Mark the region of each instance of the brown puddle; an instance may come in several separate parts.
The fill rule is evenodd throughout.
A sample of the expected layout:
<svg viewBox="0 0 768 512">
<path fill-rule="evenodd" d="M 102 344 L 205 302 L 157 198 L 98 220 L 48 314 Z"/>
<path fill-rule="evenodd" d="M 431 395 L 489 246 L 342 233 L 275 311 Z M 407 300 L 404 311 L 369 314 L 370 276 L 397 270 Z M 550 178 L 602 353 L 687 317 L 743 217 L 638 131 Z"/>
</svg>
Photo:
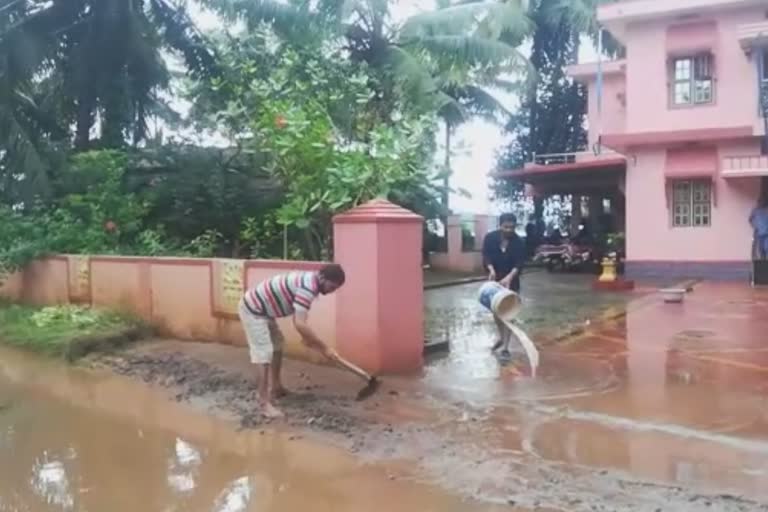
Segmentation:
<svg viewBox="0 0 768 512">
<path fill-rule="evenodd" d="M 168 401 L 164 396 L 146 386 L 124 378 L 68 367 L 0 348 L 0 511 L 138 511 L 284 512 L 300 510 L 323 511 L 467 511 L 494 511 L 502 508 L 465 502 L 406 479 L 402 471 L 375 465 L 362 465 L 343 451 L 283 433 L 266 433 L 258 430 L 237 432 L 231 425 Z"/>
</svg>

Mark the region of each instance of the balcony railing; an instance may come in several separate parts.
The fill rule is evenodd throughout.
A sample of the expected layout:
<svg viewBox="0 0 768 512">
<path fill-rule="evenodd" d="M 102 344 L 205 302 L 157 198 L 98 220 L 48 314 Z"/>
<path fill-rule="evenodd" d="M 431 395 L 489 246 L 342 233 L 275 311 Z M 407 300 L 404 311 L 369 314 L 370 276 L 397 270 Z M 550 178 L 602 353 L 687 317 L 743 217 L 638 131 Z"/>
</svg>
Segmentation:
<svg viewBox="0 0 768 512">
<path fill-rule="evenodd" d="M 534 155 L 530 164 L 537 165 L 554 165 L 569 164 L 588 161 L 612 158 L 617 158 L 623 156 L 619 153 L 605 148 L 598 153 L 592 151 L 588 151 Z"/>
<path fill-rule="evenodd" d="M 768 176 L 768 155 L 751 155 L 749 156 L 733 156 L 723 158 L 722 169 L 722 173 L 723 177 L 753 177 Z"/>
<path fill-rule="evenodd" d="M 576 152 L 572 153 L 557 153 L 537 155 L 533 155 L 532 163 L 536 165 L 556 165 L 574 163 L 576 162 Z"/>
<path fill-rule="evenodd" d="M 751 52 L 758 48 L 762 47 L 768 40 L 768 20 L 762 20 L 760 21 L 743 24 L 737 27 L 737 37 L 744 51 Z"/>
</svg>

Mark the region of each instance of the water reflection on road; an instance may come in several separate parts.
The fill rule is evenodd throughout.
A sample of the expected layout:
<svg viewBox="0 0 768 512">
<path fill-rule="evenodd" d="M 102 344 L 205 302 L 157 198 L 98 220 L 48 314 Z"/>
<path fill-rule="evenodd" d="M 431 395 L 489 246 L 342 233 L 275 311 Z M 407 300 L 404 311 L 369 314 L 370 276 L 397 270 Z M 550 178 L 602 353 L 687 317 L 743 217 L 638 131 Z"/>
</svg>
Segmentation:
<svg viewBox="0 0 768 512">
<path fill-rule="evenodd" d="M 473 447 L 484 443 L 486 464 L 494 456 L 500 465 L 512 453 L 514 458 L 535 461 L 517 472 L 549 462 L 565 467 L 616 471 L 628 478 L 681 486 L 701 492 L 737 493 L 768 504 L 768 402 L 765 395 L 768 388 L 768 290 L 754 290 L 745 286 L 702 283 L 680 305 L 665 304 L 651 293 L 630 304 L 625 315 L 589 324 L 579 334 L 544 344 L 539 376 L 532 380 L 518 370 L 525 369 L 524 361 L 516 368 L 501 364 L 489 351 L 495 335 L 493 323 L 475 301 L 476 284 L 458 287 L 449 293 L 434 289 L 427 299 L 435 326 L 442 325 L 451 340 L 451 354 L 431 360 L 424 379 L 427 395 L 449 403 L 470 404 L 476 421 L 464 433 L 459 425 L 444 435 L 453 437 L 453 447 L 464 434 Z M 542 333 L 540 341 L 561 324 L 578 323 L 580 315 L 608 308 L 620 309 L 627 296 L 594 294 L 582 283 L 579 294 L 575 278 L 551 287 L 549 302 L 538 285 L 532 290 L 534 317 L 525 328 Z M 551 312 L 551 325 L 535 320 Z M 553 278 L 542 274 L 541 283 Z"/>
<path fill-rule="evenodd" d="M 389 469 L 362 465 L 334 448 L 280 434 L 235 431 L 230 425 L 174 404 L 145 386 L 124 379 L 69 368 L 7 350 L 0 350 L 0 405 L 6 404 L 0 410 L 0 512 L 78 511 L 109 512 L 159 511 L 258 512 L 392 510 L 392 496 L 398 496 L 398 511 L 466 511 L 466 504 L 418 484 L 392 479 Z M 480 506 L 472 510 L 493 510 Z"/>
</svg>

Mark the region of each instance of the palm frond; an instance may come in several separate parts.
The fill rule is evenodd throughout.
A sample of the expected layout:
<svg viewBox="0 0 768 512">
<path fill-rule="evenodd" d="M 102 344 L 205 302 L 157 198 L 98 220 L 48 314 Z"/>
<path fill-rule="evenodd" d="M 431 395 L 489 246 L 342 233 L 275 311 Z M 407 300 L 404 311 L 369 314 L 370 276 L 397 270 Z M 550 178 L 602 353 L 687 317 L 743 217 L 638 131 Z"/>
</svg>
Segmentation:
<svg viewBox="0 0 768 512">
<path fill-rule="evenodd" d="M 164 32 L 164 39 L 166 44 L 183 55 L 186 64 L 192 75 L 199 78 L 219 75 L 220 71 L 215 53 L 212 45 L 199 30 L 184 9 L 172 5 L 166 0 L 151 0 L 150 5 L 154 16 L 158 21 Z"/>
<path fill-rule="evenodd" d="M 40 136 L 49 136 L 55 140 L 59 140 L 67 136 L 67 131 L 58 121 L 54 114 L 38 102 L 31 94 L 19 89 L 13 91 L 16 101 L 16 108 Z"/>
<path fill-rule="evenodd" d="M 416 58 L 414 54 L 398 46 L 390 45 L 384 52 L 384 60 L 386 68 L 394 79 L 403 96 L 409 101 L 415 104 L 425 105 L 425 103 L 433 102 L 438 89 L 437 84 L 422 61 Z"/>
<path fill-rule="evenodd" d="M 511 67 L 528 67 L 527 59 L 517 48 L 499 41 L 476 36 L 456 35 L 443 35 L 437 36 L 422 37 L 417 40 L 410 41 L 410 46 L 422 50 L 440 62 L 449 63 L 459 63 L 463 66 L 470 69 L 476 67 L 504 70 Z"/>
<path fill-rule="evenodd" d="M 473 85 L 468 85 L 462 89 L 460 99 L 467 109 L 471 114 L 479 115 L 487 119 L 491 119 L 496 120 L 498 116 L 504 116 L 509 117 L 511 113 L 502 102 L 501 102 L 490 92 L 485 88 Z"/>
<path fill-rule="evenodd" d="M 567 25 L 580 32 L 591 33 L 595 32 L 598 28 L 596 14 L 597 0 L 556 0 L 556 1 L 542 5 L 546 18 L 554 24 L 562 24 Z"/>
<path fill-rule="evenodd" d="M 471 115 L 458 100 L 442 91 L 438 93 L 437 99 L 440 105 L 437 111 L 439 115 L 447 125 L 454 127 L 467 121 Z"/>
<path fill-rule="evenodd" d="M 4 148 L 0 161 L 1 178 L 6 184 L 6 188 L 14 188 L 18 199 L 31 199 L 47 192 L 49 183 L 48 174 L 49 169 L 43 147 L 44 143 L 40 133 L 34 125 L 34 120 L 26 117 L 25 113 L 31 106 L 32 100 L 27 94 L 13 94 L 16 100 L 6 97 L 0 104 L 0 147 Z M 9 189 L 4 192 L 14 194 Z"/>
<path fill-rule="evenodd" d="M 489 85 L 499 90 L 510 93 L 520 93 L 525 87 L 524 82 L 520 80 L 514 80 L 506 78 L 498 78 L 494 77 L 493 79 L 489 81 Z"/>
<path fill-rule="evenodd" d="M 527 14 L 527 9 L 514 0 L 510 0 L 501 4 L 503 8 L 494 8 L 486 18 L 482 22 L 475 33 L 475 35 L 491 39 L 499 39 L 508 44 L 513 46 L 517 46 L 522 43 L 524 39 L 532 33 L 535 27 L 533 22 Z"/>
<path fill-rule="evenodd" d="M 251 27 L 257 27 L 263 24 L 267 24 L 277 33 L 286 37 L 301 37 L 316 31 L 321 18 L 318 11 L 311 10 L 307 4 L 302 5 L 278 0 L 201 0 L 201 4 L 213 10 L 231 21 L 238 20 L 243 20 Z"/>
<path fill-rule="evenodd" d="M 597 19 L 597 8 L 602 4 L 607 3 L 607 0 L 558 0 L 545 6 L 544 14 L 547 21 L 556 27 L 561 26 L 568 26 L 577 32 L 587 34 L 596 42 L 599 36 L 600 26 Z M 608 56 L 615 57 L 623 52 L 623 45 L 606 30 L 603 34 L 603 50 Z"/>
<path fill-rule="evenodd" d="M 532 26 L 525 13 L 516 2 L 500 2 L 492 0 L 459 4 L 415 15 L 407 19 L 401 28 L 401 39 L 406 40 L 416 39 L 427 36 L 438 36 L 467 34 L 476 32 L 480 36 L 497 39 L 502 32 L 512 32 L 522 34 L 528 34 Z"/>
<path fill-rule="evenodd" d="M 439 111 L 441 117 L 454 126 L 466 121 L 473 116 L 478 116 L 490 122 L 498 122 L 500 118 L 510 117 L 511 113 L 489 90 L 474 84 L 468 84 L 463 86 L 443 88 L 440 94 L 445 96 L 451 100 L 445 103 Z"/>
</svg>

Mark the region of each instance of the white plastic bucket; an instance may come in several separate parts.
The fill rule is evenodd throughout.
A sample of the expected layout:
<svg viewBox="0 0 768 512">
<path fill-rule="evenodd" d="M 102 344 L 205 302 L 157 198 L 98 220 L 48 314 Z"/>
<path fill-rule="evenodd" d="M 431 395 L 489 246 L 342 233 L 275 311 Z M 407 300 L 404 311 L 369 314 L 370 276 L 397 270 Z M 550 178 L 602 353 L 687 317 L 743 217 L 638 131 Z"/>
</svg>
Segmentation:
<svg viewBox="0 0 768 512">
<path fill-rule="evenodd" d="M 480 288 L 479 295 L 479 302 L 487 309 L 493 313 L 499 318 L 504 321 L 510 321 L 515 319 L 520 312 L 522 305 L 522 300 L 518 294 L 495 282 L 487 282 Z"/>
<path fill-rule="evenodd" d="M 537 349 L 532 341 L 528 336 L 519 326 L 514 323 L 514 319 L 519 315 L 522 307 L 522 301 L 520 296 L 516 293 L 495 282 L 488 282 L 481 286 L 479 294 L 479 300 L 482 305 L 502 321 L 521 344 L 528 358 L 531 368 L 531 376 L 535 378 L 539 362 L 539 354 Z"/>
</svg>

